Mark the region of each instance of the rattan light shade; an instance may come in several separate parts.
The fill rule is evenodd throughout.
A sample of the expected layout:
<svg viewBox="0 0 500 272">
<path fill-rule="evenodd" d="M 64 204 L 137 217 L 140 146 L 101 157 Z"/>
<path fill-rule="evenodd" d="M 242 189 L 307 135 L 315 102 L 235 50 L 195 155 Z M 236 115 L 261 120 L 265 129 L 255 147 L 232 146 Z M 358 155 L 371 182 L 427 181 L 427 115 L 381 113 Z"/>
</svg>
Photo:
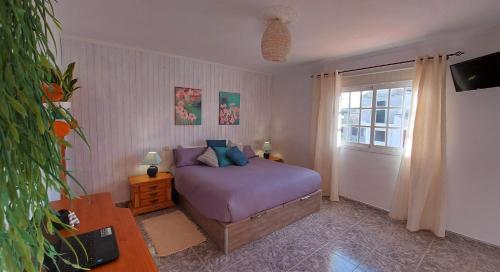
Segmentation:
<svg viewBox="0 0 500 272">
<path fill-rule="evenodd" d="M 291 36 L 289 31 L 286 25 L 279 19 L 275 19 L 270 22 L 265 31 L 262 37 L 261 44 L 261 49 L 263 58 L 270 61 L 286 61 L 288 55 L 290 51 L 291 45 Z"/>
</svg>

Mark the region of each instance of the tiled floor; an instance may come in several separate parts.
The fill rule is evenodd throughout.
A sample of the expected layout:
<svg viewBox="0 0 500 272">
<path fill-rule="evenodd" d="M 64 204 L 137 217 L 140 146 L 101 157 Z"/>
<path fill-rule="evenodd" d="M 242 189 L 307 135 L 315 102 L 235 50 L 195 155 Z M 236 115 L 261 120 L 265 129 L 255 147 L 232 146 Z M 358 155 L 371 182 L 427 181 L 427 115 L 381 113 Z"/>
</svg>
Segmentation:
<svg viewBox="0 0 500 272">
<path fill-rule="evenodd" d="M 435 238 L 430 232 L 409 233 L 402 224 L 392 222 L 385 213 L 358 203 L 346 200 L 334 203 L 325 199 L 322 203 L 321 211 L 305 218 L 258 241 L 252 243 L 228 255 L 224 255 L 215 246 L 213 242 L 209 241 L 197 246 L 167 257 L 154 257 L 160 271 L 254 271 L 258 272 L 273 271 L 333 271 L 337 272 L 412 271 L 447 271 L 460 272 L 465 271 L 500 272 L 500 249 L 474 242 L 455 235 L 449 235 L 444 239 Z M 139 222 L 145 218 L 157 215 L 165 211 L 137 217 Z"/>
</svg>

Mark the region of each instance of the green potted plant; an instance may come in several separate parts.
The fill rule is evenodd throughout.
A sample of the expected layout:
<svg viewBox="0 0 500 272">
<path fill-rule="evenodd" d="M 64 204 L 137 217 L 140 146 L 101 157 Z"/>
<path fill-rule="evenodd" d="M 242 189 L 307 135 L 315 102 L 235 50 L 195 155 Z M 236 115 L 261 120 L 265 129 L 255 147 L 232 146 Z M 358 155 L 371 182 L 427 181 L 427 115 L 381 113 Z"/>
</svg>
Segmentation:
<svg viewBox="0 0 500 272">
<path fill-rule="evenodd" d="M 49 72 L 50 76 L 43 85 L 44 87 L 44 91 L 49 99 L 56 108 L 56 120 L 54 124 L 54 129 L 57 135 L 63 137 L 69 133 L 70 129 L 74 129 L 78 127 L 78 122 L 73 116 L 66 116 L 71 120 L 68 124 L 61 115 L 67 115 L 67 113 L 71 107 L 71 103 L 69 100 L 76 90 L 81 87 L 77 85 L 78 79 L 73 76 L 74 74 L 75 62 L 72 63 L 68 64 L 64 72 L 55 64 L 50 67 Z"/>
<path fill-rule="evenodd" d="M 54 53 L 49 44 L 51 40 L 55 43 L 49 23 L 59 24 L 54 15 L 52 0 L 35 0 L 31 1 L 2 1 L 0 21 L 0 38 L 2 45 L 0 49 L 0 105 L 0 271 L 41 271 L 44 257 L 57 258 L 57 253 L 45 237 L 45 233 L 59 235 L 58 231 L 53 226 L 54 222 L 61 223 L 49 205 L 48 190 L 63 191 L 73 198 L 71 190 L 61 177 L 61 172 L 75 180 L 70 173 L 65 170 L 61 163 L 61 147 L 70 145 L 54 133 L 52 126 L 56 118 L 54 113 L 61 109 L 52 103 L 44 90 L 43 82 L 50 76 L 47 69 L 54 63 Z M 73 116 L 65 108 L 62 117 L 66 122 L 71 122 Z M 74 130 L 85 140 L 84 136 L 79 127 Z M 47 88 L 55 90 L 53 85 Z"/>
<path fill-rule="evenodd" d="M 68 64 L 65 71 L 63 73 L 57 65 L 54 65 L 50 70 L 51 75 L 51 79 L 50 83 L 56 84 L 62 87 L 63 95 L 60 101 L 68 102 L 76 90 L 80 88 L 80 86 L 77 86 L 78 79 L 73 77 L 75 65 L 75 62 L 71 62 L 73 63 Z"/>
</svg>

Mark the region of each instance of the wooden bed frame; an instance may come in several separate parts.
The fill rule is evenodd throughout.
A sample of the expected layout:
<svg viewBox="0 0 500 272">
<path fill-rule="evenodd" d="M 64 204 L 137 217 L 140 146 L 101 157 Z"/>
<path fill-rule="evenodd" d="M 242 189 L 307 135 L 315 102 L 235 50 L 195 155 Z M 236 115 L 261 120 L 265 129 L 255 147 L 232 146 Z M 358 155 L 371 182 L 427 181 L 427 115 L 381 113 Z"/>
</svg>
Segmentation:
<svg viewBox="0 0 500 272">
<path fill-rule="evenodd" d="M 240 221 L 232 223 L 225 223 L 205 217 L 194 208 L 185 197 L 179 194 L 179 204 L 183 209 L 213 240 L 224 253 L 227 254 L 242 246 L 267 235 L 319 210 L 321 201 L 321 189 L 315 192 L 259 213 Z"/>
</svg>

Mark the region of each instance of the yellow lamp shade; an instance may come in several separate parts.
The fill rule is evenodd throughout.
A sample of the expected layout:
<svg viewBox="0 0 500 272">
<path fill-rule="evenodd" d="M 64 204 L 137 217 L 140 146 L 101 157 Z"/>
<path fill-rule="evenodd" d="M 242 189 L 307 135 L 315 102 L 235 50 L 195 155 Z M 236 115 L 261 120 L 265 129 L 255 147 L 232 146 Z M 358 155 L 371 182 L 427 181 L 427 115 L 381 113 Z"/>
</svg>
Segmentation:
<svg viewBox="0 0 500 272">
<path fill-rule="evenodd" d="M 263 58 L 270 61 L 280 62 L 281 61 L 286 61 L 288 55 L 290 51 L 291 45 L 291 36 L 289 31 L 286 25 L 279 19 L 271 20 L 264 33 L 262 37 L 261 44 L 261 49 Z"/>
</svg>

